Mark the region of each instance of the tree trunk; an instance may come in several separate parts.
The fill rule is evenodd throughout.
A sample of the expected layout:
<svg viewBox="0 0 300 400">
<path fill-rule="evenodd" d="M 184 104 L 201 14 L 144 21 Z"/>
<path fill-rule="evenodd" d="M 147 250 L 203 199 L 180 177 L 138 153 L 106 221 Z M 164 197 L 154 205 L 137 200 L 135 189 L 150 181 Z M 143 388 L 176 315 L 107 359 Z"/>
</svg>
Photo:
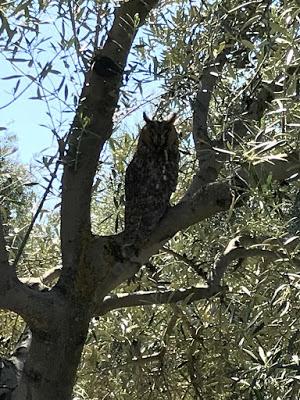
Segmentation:
<svg viewBox="0 0 300 400">
<path fill-rule="evenodd" d="M 83 310 L 75 312 L 68 306 L 68 311 L 56 326 L 54 331 L 49 334 L 45 332 L 37 332 L 33 330 L 32 335 L 32 341 L 30 349 L 18 387 L 12 396 L 12 400 L 70 400 L 72 397 L 72 392 L 82 351 L 88 331 L 90 317 L 89 313 Z"/>
</svg>

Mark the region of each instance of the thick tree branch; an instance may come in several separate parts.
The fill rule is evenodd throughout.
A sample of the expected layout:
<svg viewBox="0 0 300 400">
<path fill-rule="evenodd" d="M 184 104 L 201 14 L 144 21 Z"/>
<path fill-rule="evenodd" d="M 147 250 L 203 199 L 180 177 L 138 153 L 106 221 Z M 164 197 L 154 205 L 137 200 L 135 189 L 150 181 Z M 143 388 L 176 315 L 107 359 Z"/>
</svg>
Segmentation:
<svg viewBox="0 0 300 400">
<path fill-rule="evenodd" d="M 0 398 L 7 399 L 11 399 L 11 395 L 17 387 L 20 381 L 27 356 L 30 349 L 31 340 L 32 336 L 31 332 L 27 326 L 24 331 L 20 337 L 13 354 L 8 360 L 4 359 L 0 359 Z"/>
<path fill-rule="evenodd" d="M 27 320 L 41 319 L 41 323 L 44 321 L 47 307 L 41 294 L 33 292 L 30 288 L 24 285 L 18 280 L 15 269 L 9 265 L 8 252 L 6 249 L 6 244 L 1 215 L 0 216 L 0 268 L 1 272 L 0 287 L 0 308 L 13 311 L 17 313 Z"/>
<path fill-rule="evenodd" d="M 222 255 L 215 263 L 213 267 L 211 272 L 211 276 L 208 282 L 208 286 L 220 285 L 221 280 L 229 266 L 233 261 L 241 259 L 245 259 L 251 257 L 263 257 L 275 260 L 279 258 L 279 255 L 275 252 L 259 248 L 250 248 L 248 249 L 242 246 L 242 239 L 240 236 L 235 238 L 230 241 Z M 282 256 L 280 254 L 280 259 Z"/>
<path fill-rule="evenodd" d="M 115 8 L 115 21 L 108 35 L 108 39 L 103 48 L 105 55 L 109 55 L 120 65 L 124 67 L 126 63 L 127 57 L 133 40 L 139 27 L 143 25 L 150 11 L 158 4 L 158 0 L 131 0 L 127 1 L 123 1 L 120 6 Z"/>
<path fill-rule="evenodd" d="M 163 218 L 149 239 L 149 245 L 165 242 L 173 236 L 179 231 L 187 228 L 192 225 L 212 216 L 222 211 L 228 210 L 232 202 L 232 194 L 229 185 L 225 183 L 218 182 L 209 184 L 199 189 L 187 200 L 184 199 L 176 205 L 168 210 Z"/>
<path fill-rule="evenodd" d="M 105 297 L 103 304 L 96 311 L 101 315 L 102 315 L 114 309 L 131 307 L 152 305 L 157 304 L 169 304 L 176 303 L 180 301 L 184 301 L 188 303 L 198 300 L 211 297 L 219 291 L 221 287 L 192 287 L 192 288 L 177 290 L 154 291 L 144 292 L 137 292 L 130 294 L 122 294 L 109 296 Z"/>
<path fill-rule="evenodd" d="M 10 310 L 20 315 L 31 327 L 35 327 L 41 329 L 45 329 L 50 326 L 53 321 L 57 319 L 56 311 L 58 311 L 62 304 L 58 296 L 53 292 L 40 292 L 22 283 L 16 278 L 11 278 L 9 279 L 1 280 L 0 285 L 0 308 Z M 55 309 L 54 305 L 58 307 Z"/>
<path fill-rule="evenodd" d="M 284 256 L 282 253 L 266 250 L 261 248 L 246 248 L 242 245 L 247 243 L 247 239 L 244 240 L 242 237 L 236 237 L 230 241 L 220 258 L 216 261 L 211 270 L 210 277 L 206 286 L 175 290 L 153 291 L 142 291 L 129 294 L 124 293 L 117 295 L 113 295 L 105 297 L 102 303 L 97 310 L 101 315 L 113 309 L 158 304 L 171 304 L 183 301 L 188 303 L 206 298 L 210 298 L 222 290 L 221 281 L 225 273 L 232 262 L 239 259 L 245 259 L 251 257 L 262 257 L 275 260 Z"/>
<path fill-rule="evenodd" d="M 250 186 L 254 182 L 264 182 L 271 175 L 273 180 L 278 182 L 282 182 L 289 179 L 293 175 L 297 174 L 297 179 L 299 179 L 300 155 L 298 152 L 292 152 L 283 159 L 274 159 L 267 162 L 263 162 L 256 165 L 251 165 L 247 168 L 241 168 L 236 172 L 236 176 L 242 178 L 242 180 Z"/>
<path fill-rule="evenodd" d="M 187 195 L 191 195 L 197 189 L 207 184 L 215 181 L 218 175 L 219 170 L 210 138 L 209 138 L 207 122 L 209 110 L 209 106 L 212 94 L 218 80 L 221 75 L 224 66 L 226 62 L 226 57 L 230 49 L 225 48 L 217 57 L 206 66 L 204 67 L 195 99 L 192 104 L 193 114 L 193 134 L 198 163 L 199 161 L 198 169 Z"/>
<path fill-rule="evenodd" d="M 100 296 L 104 296 L 109 293 L 120 284 L 135 274 L 139 269 L 141 265 L 148 261 L 150 257 L 158 251 L 169 238 L 173 236 L 176 232 L 213 215 L 225 209 L 228 209 L 231 203 L 231 194 L 229 190 L 229 186 L 224 183 L 215 183 L 206 186 L 192 197 L 189 202 L 182 202 L 175 206 L 169 209 L 159 225 L 141 249 L 132 249 L 132 255 L 129 248 L 124 247 L 122 233 L 117 237 L 109 239 L 101 237 L 95 238 L 89 252 L 95 274 L 99 273 L 97 280 L 99 283 L 97 290 Z M 103 274 L 100 264 L 106 261 L 106 269 Z"/>
<path fill-rule="evenodd" d="M 193 113 L 193 134 L 196 152 L 199 163 L 198 169 L 188 190 L 185 195 L 185 199 L 192 195 L 200 188 L 211 182 L 215 182 L 224 159 L 224 154 L 218 154 L 213 147 L 223 147 L 224 144 L 222 140 L 220 145 L 213 144 L 209 136 L 207 122 L 208 118 L 210 101 L 217 82 L 227 61 L 227 55 L 230 54 L 232 59 L 236 61 L 240 59 L 243 53 L 249 54 L 249 49 L 245 48 L 242 43 L 242 39 L 249 40 L 249 31 L 253 31 L 254 36 L 261 28 L 260 24 L 255 20 L 250 24 L 243 24 L 243 30 L 238 32 L 240 43 L 234 40 L 230 40 L 226 32 L 236 31 L 236 18 L 229 18 L 223 21 L 224 39 L 226 42 L 224 49 L 219 53 L 215 60 L 211 60 L 204 66 L 202 75 L 199 81 L 199 85 L 195 99 L 192 105 Z M 244 115 L 245 120 L 260 120 L 268 104 L 274 97 L 274 91 L 278 89 L 278 85 L 274 83 L 273 85 L 263 85 L 255 92 L 255 98 L 252 98 L 247 111 Z M 263 15 L 260 9 L 261 5 L 258 3 L 245 6 L 244 15 L 240 17 L 246 20 L 248 17 L 251 22 L 253 16 Z M 243 135 L 248 131 L 245 124 L 240 120 L 237 120 L 234 127 L 234 134 Z M 262 67 L 263 63 L 259 66 Z M 243 93 L 241 92 L 238 97 Z"/>
<path fill-rule="evenodd" d="M 213 148 L 212 142 L 209 136 L 207 123 L 209 111 L 210 101 L 217 82 L 221 76 L 223 68 L 227 61 L 227 55 L 232 54 L 237 43 L 233 41 L 229 41 L 225 33 L 225 38 L 226 44 L 223 50 L 219 53 L 215 59 L 211 59 L 203 69 L 202 75 L 200 79 L 196 97 L 192 104 L 193 114 L 193 134 L 196 152 L 199 163 L 198 169 L 193 179 L 192 183 L 185 196 L 187 198 L 195 193 L 198 189 L 207 184 L 216 181 L 220 168 L 217 157 L 217 153 Z M 236 20 L 229 18 L 223 25 L 224 33 L 231 29 L 227 26 L 228 22 L 232 25 L 233 32 L 235 30 Z M 250 29 L 247 23 L 245 25 L 244 30 L 239 32 L 239 37 L 247 39 L 248 30 Z M 250 19 L 255 13 L 258 5 L 245 9 Z"/>
<path fill-rule="evenodd" d="M 229 184 L 223 183 L 212 183 L 200 189 L 189 199 L 180 201 L 177 205 L 169 209 L 149 239 L 149 245 L 161 243 L 172 237 L 177 232 L 218 213 L 229 209 L 233 204 L 233 195 L 235 188 L 231 189 Z M 263 182 L 271 175 L 274 181 L 282 182 L 299 172 L 299 155 L 296 153 L 290 153 L 285 160 L 275 159 L 271 162 L 264 162 L 254 166 L 246 167 L 242 168 L 237 171 L 237 177 L 250 184 L 253 180 L 256 182 Z M 242 200 L 239 204 L 241 206 Z"/>
<path fill-rule="evenodd" d="M 114 255 L 110 254 L 106 266 L 110 265 L 105 274 L 103 274 L 97 279 L 100 283 L 97 292 L 104 296 L 110 292 L 127 279 L 131 277 L 138 272 L 140 266 L 146 263 L 152 255 L 156 254 L 163 245 L 179 231 L 188 227 L 205 219 L 227 210 L 234 205 L 233 191 L 228 183 L 212 183 L 200 189 L 188 200 L 183 200 L 175 206 L 170 208 L 142 248 L 130 255 L 127 254 L 127 249 L 122 248 L 122 234 L 111 241 L 116 243 L 112 246 L 112 252 L 116 251 Z M 262 182 L 271 174 L 274 180 L 281 181 L 287 179 L 299 169 L 299 162 L 296 154 L 292 154 L 286 161 L 276 160 L 272 163 L 266 162 L 255 166 L 255 170 L 251 172 L 248 168 L 243 169 L 239 171 L 239 176 L 246 181 L 255 178 Z M 104 261 L 105 247 L 105 238 L 95 238 L 90 251 L 90 256 L 93 262 L 95 272 L 101 270 L 99 263 Z M 239 206 L 243 205 L 243 199 L 240 200 Z M 99 295 L 97 301 L 101 301 Z"/>
<path fill-rule="evenodd" d="M 157 0 L 132 0 L 123 2 L 120 7 L 116 7 L 115 18 L 107 40 L 102 50 L 97 52 L 96 55 L 99 61 L 103 57 L 117 67 L 114 73 L 110 75 L 99 73 L 99 69 L 93 68 L 86 74 L 86 81 L 81 95 L 80 102 L 70 133 L 68 141 L 68 148 L 64 163 L 61 215 L 61 231 L 63 266 L 62 279 L 68 279 L 72 283 L 70 270 L 78 264 L 80 255 L 90 238 L 90 207 L 92 186 L 100 153 L 106 140 L 110 137 L 112 130 L 112 117 L 119 98 L 119 91 L 122 81 L 122 75 L 132 43 L 138 28 L 144 21 L 151 9 L 157 4 Z"/>
</svg>

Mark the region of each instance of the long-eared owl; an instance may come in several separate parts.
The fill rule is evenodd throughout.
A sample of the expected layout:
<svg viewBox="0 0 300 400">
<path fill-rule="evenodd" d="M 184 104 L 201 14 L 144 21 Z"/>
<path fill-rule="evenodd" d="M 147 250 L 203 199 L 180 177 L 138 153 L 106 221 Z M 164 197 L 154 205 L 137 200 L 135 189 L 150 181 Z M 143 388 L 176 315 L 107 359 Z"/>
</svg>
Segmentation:
<svg viewBox="0 0 300 400">
<path fill-rule="evenodd" d="M 174 126 L 176 115 L 175 113 L 169 120 L 163 121 L 150 120 L 144 112 L 143 117 L 146 123 L 141 130 L 136 151 L 132 160 L 126 169 L 125 184 L 125 232 L 130 241 L 134 242 L 146 239 L 153 230 L 163 216 L 168 207 L 171 194 L 175 191 L 177 183 L 179 159 L 178 140 L 178 135 Z"/>
</svg>

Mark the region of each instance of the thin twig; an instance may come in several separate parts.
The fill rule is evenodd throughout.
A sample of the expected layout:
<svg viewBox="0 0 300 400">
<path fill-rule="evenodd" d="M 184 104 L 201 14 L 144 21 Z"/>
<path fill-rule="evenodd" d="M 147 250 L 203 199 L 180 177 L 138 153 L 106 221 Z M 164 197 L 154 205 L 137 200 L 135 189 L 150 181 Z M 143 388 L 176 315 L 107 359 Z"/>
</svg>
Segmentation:
<svg viewBox="0 0 300 400">
<path fill-rule="evenodd" d="M 85 59 L 84 59 L 82 54 L 80 51 L 80 44 L 77 33 L 76 32 L 76 23 L 74 15 L 74 11 L 73 9 L 71 0 L 68 0 L 68 6 L 71 22 L 72 29 L 73 33 L 75 49 L 78 59 L 79 63 L 81 59 L 84 65 L 85 63 Z"/>
<path fill-rule="evenodd" d="M 13 264 L 13 266 L 15 269 L 21 257 L 28 240 L 31 232 L 38 217 L 41 211 L 47 197 L 52 187 L 54 180 L 57 176 L 57 172 L 61 161 L 57 161 L 55 167 L 54 172 L 51 174 L 51 178 L 46 189 L 38 207 L 32 219 L 24 237 L 20 246 Z"/>
<path fill-rule="evenodd" d="M 8 265 L 8 253 L 6 249 L 6 243 L 4 233 L 2 218 L 1 213 L 0 214 L 0 265 L 1 269 L 4 268 L 6 268 Z"/>
<path fill-rule="evenodd" d="M 175 256 L 173 257 L 180 261 L 181 261 L 192 268 L 197 274 L 198 275 L 205 280 L 207 279 L 207 275 L 206 274 L 203 270 L 200 265 L 196 263 L 192 260 L 187 257 L 186 255 L 182 255 L 169 248 L 165 247 L 163 247 L 163 250 L 169 254 Z"/>
</svg>

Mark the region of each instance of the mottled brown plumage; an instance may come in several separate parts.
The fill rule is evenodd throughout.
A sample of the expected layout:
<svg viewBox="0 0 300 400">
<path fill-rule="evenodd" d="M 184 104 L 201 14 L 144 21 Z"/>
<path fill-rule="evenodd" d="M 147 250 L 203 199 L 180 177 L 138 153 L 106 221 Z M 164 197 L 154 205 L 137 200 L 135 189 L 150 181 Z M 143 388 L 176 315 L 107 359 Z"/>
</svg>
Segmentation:
<svg viewBox="0 0 300 400">
<path fill-rule="evenodd" d="M 134 242 L 146 239 L 161 219 L 169 205 L 169 201 L 171 194 L 175 191 L 177 183 L 179 158 L 178 143 L 178 136 L 174 124 L 176 117 L 176 113 L 168 121 L 160 121 L 150 120 L 144 112 L 143 116 L 146 124 L 142 129 L 140 133 L 136 152 L 126 171 L 125 184 L 125 195 L 126 199 L 125 208 L 125 232 L 130 242 Z"/>
</svg>

